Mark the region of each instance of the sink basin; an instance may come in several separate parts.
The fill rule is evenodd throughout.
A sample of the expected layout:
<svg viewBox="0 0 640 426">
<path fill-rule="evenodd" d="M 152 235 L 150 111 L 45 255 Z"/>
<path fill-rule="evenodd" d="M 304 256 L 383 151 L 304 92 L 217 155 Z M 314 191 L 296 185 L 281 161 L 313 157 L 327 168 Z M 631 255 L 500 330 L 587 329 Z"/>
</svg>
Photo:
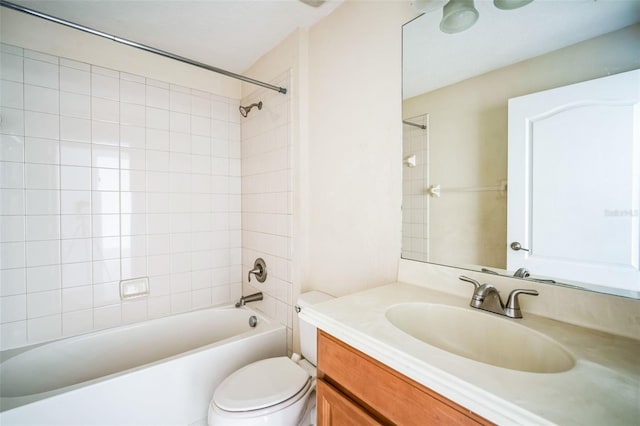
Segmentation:
<svg viewBox="0 0 640 426">
<path fill-rule="evenodd" d="M 402 331 L 423 342 L 449 352 L 472 360 L 499 367 L 533 373 L 558 373 L 571 369 L 575 363 L 571 355 L 552 339 L 536 331 L 519 324 L 515 320 L 504 318 L 481 311 L 440 304 L 418 303 L 408 303 L 393 306 L 387 310 L 386 317 L 393 325 Z"/>
</svg>

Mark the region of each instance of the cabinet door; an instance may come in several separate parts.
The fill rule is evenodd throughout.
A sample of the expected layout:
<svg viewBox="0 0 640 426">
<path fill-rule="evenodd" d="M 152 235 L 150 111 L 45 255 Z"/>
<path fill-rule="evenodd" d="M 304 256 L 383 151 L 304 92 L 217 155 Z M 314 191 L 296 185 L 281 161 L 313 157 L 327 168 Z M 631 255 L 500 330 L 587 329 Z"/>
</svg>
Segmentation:
<svg viewBox="0 0 640 426">
<path fill-rule="evenodd" d="M 317 382 L 317 404 L 318 426 L 365 425 L 379 425 L 381 424 L 368 414 L 360 407 L 324 381 L 319 379 Z"/>
</svg>

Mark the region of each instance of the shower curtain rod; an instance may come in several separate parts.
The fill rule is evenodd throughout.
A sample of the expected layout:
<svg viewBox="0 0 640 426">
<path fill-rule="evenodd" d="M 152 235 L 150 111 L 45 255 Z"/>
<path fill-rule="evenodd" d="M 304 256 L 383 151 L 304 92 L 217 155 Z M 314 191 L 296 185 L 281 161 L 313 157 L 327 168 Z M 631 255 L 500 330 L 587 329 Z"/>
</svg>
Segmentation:
<svg viewBox="0 0 640 426">
<path fill-rule="evenodd" d="M 247 77 L 215 67 L 168 52 L 139 43 L 112 35 L 78 24 L 59 18 L 25 7 L 4 0 L 0 0 L 0 6 L 15 10 L 40 18 L 63 25 L 117 42 L 132 47 L 162 56 L 191 65 L 259 86 L 285 94 L 287 93 L 287 89 Z"/>
<path fill-rule="evenodd" d="M 424 130 L 427 128 L 426 125 L 419 124 L 410 122 L 405 120 L 402 121 L 402 122 L 407 125 L 408 125 L 420 128 Z"/>
</svg>

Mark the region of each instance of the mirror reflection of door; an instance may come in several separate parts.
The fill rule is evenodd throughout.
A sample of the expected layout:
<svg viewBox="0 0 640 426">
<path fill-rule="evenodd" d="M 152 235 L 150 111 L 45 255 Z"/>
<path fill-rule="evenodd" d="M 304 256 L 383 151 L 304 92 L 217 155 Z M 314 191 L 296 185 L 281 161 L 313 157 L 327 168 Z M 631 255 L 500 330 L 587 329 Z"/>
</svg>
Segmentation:
<svg viewBox="0 0 640 426">
<path fill-rule="evenodd" d="M 509 100 L 508 199 L 508 220 L 507 269 L 512 270 L 525 267 L 536 275 L 551 276 L 603 286 L 613 286 L 638 291 L 640 284 L 640 69 L 516 98 Z M 513 243 L 519 243 L 522 249 L 512 248 Z"/>
</svg>

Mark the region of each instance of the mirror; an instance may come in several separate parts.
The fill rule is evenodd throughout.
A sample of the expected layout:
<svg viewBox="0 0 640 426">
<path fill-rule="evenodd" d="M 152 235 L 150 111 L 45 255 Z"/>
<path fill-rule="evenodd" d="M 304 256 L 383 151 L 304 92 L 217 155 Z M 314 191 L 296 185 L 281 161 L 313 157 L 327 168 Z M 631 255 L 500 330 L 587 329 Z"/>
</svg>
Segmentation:
<svg viewBox="0 0 640 426">
<path fill-rule="evenodd" d="M 507 224 L 514 221 L 508 207 L 516 182 L 509 182 L 509 143 L 509 100 L 640 69 L 640 2 L 633 0 L 603 1 L 534 1 L 518 9 L 501 11 L 492 1 L 475 1 L 479 16 L 477 22 L 466 31 L 448 35 L 440 31 L 441 8 L 424 14 L 403 26 L 403 193 L 402 258 L 537 280 L 640 299 L 639 211 L 638 164 L 633 163 L 630 204 L 621 209 L 603 204 L 594 210 L 623 221 L 634 234 L 618 242 L 619 236 L 600 235 L 598 241 L 609 247 L 625 245 L 630 258 L 624 266 L 635 274 L 630 283 L 621 283 L 617 278 L 604 283 L 561 271 L 551 273 L 534 264 L 515 264 L 508 259 L 515 251 L 510 244 L 519 242 L 524 259 L 534 256 L 525 241 L 511 240 Z M 546 245 L 583 245 L 583 240 L 550 241 L 548 229 Z M 567 201 L 578 200 L 578 191 L 564 188 Z M 640 149 L 640 137 L 636 131 L 630 144 L 636 152 Z M 534 170 L 544 171 L 546 166 L 537 161 Z M 619 158 L 620 163 L 630 164 L 629 158 Z M 589 205 L 599 202 L 594 196 Z M 574 233 L 588 235 L 588 230 Z"/>
</svg>

